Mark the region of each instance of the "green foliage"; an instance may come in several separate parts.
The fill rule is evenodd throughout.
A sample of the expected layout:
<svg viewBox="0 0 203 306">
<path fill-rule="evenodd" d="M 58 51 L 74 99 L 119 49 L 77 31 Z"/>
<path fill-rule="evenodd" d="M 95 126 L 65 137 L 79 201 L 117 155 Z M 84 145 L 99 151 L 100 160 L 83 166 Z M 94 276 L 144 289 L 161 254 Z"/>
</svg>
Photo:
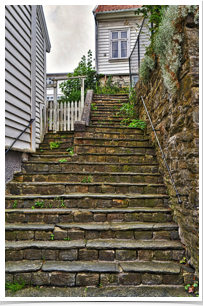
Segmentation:
<svg viewBox="0 0 203 306">
<path fill-rule="evenodd" d="M 51 234 L 50 236 L 50 240 L 52 240 L 53 242 L 54 238 L 54 234 Z"/>
<path fill-rule="evenodd" d="M 119 84 L 115 82 L 114 84 L 113 81 L 113 77 L 111 74 L 107 79 L 105 86 L 102 86 L 99 80 L 99 79 L 101 76 L 102 75 L 98 76 L 98 79 L 96 83 L 96 88 L 94 89 L 94 93 L 97 94 L 117 94 L 121 93 L 126 94 L 124 93 L 129 93 L 129 88 L 127 87 L 119 87 Z"/>
<path fill-rule="evenodd" d="M 65 159 L 60 159 L 59 162 L 67 162 L 67 160 Z"/>
<path fill-rule="evenodd" d="M 14 201 L 13 207 L 14 209 L 17 208 L 17 201 Z"/>
<path fill-rule="evenodd" d="M 59 148 L 62 142 L 60 141 L 56 141 L 54 142 L 50 142 L 50 149 L 52 150 L 54 148 Z"/>
<path fill-rule="evenodd" d="M 187 289 L 188 293 L 192 293 L 196 295 L 196 297 L 199 297 L 199 293 L 198 289 L 199 285 L 198 286 L 198 281 L 194 281 L 193 285 L 188 284 L 184 287 L 186 291 Z M 192 297 L 191 294 L 190 297 Z"/>
<path fill-rule="evenodd" d="M 91 110 L 94 110 L 92 111 L 97 110 L 97 107 L 94 102 L 93 104 L 92 102 L 91 106 Z"/>
<path fill-rule="evenodd" d="M 84 183 L 91 183 L 92 179 L 90 174 L 87 178 L 85 176 L 84 179 L 81 181 Z"/>
<path fill-rule="evenodd" d="M 40 201 L 42 202 L 38 201 L 35 203 L 35 207 L 39 208 L 43 208 L 44 204 L 44 201 Z"/>
<path fill-rule="evenodd" d="M 74 150 L 72 146 L 70 149 L 69 147 L 66 151 L 69 153 L 67 154 L 74 155 Z"/>
<path fill-rule="evenodd" d="M 193 13 L 195 22 L 198 23 L 199 17 L 199 7 L 196 5 L 186 5 L 148 6 L 143 6 L 134 13 L 136 14 L 144 13 L 142 15 L 149 17 L 149 24 L 153 22 L 153 28 L 149 29 L 152 34 L 150 38 L 150 45 L 146 49 L 145 57 L 141 63 L 140 70 L 140 78 L 145 85 L 148 82 L 151 70 L 153 70 L 155 66 L 155 59 L 159 57 L 159 62 L 165 86 L 171 94 L 175 94 L 180 87 L 178 80 L 178 71 L 181 65 L 182 55 L 182 48 L 181 44 L 183 39 L 183 22 L 189 13 Z"/>
<path fill-rule="evenodd" d="M 16 281 L 15 281 L 12 283 L 6 282 L 5 284 L 5 288 L 6 290 L 10 290 L 15 293 L 16 292 L 19 290 L 23 289 L 25 286 L 25 282 L 21 279 L 22 284 L 20 284 Z"/>
<path fill-rule="evenodd" d="M 180 261 L 180 263 L 185 264 L 187 261 L 186 257 L 182 257 L 184 258 Z"/>
<path fill-rule="evenodd" d="M 68 237 L 69 238 L 64 238 L 64 240 L 70 241 L 72 240 Z"/>
<path fill-rule="evenodd" d="M 143 121 L 139 119 L 133 119 L 129 125 L 127 126 L 130 127 L 139 128 L 143 130 L 144 129 L 146 128 L 146 123 Z"/>
<path fill-rule="evenodd" d="M 74 74 L 68 74 L 68 77 L 81 76 L 86 76 L 85 85 L 85 95 L 88 89 L 90 89 L 94 90 L 96 86 L 96 72 L 94 68 L 93 66 L 92 68 L 92 53 L 90 49 L 88 52 L 87 60 L 85 55 L 82 56 L 81 60 L 78 65 L 75 69 L 73 73 Z M 81 80 L 79 79 L 71 79 L 66 81 L 65 81 L 60 84 L 59 85 L 63 94 L 63 95 L 60 100 L 60 102 L 66 102 L 77 101 L 81 100 Z"/>
</svg>

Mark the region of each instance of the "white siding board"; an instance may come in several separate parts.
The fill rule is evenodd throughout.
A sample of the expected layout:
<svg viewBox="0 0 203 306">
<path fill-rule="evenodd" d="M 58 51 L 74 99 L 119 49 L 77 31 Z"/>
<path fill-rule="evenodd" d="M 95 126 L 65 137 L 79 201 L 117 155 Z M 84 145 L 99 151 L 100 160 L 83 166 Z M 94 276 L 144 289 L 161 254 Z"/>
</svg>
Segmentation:
<svg viewBox="0 0 203 306">
<path fill-rule="evenodd" d="M 10 64 L 10 62 L 6 61 L 5 63 L 5 67 L 6 71 L 7 71 L 11 74 L 13 74 L 15 78 L 16 78 L 20 81 L 26 86 L 29 88 L 31 88 L 31 86 L 30 79 L 23 75 L 22 72 L 21 72 L 17 69 L 16 68 L 14 65 Z"/>
<path fill-rule="evenodd" d="M 12 29 L 9 24 L 9 23 L 6 22 L 7 24 L 10 28 L 9 30 L 7 26 L 6 29 L 6 34 L 7 38 L 8 36 L 12 35 L 14 39 L 23 47 L 25 51 L 29 54 L 31 50 L 31 47 L 18 32 L 14 29 L 13 28 L 13 32 Z M 11 32 L 12 30 L 12 34 L 11 35 L 10 30 Z"/>
<path fill-rule="evenodd" d="M 6 131 L 5 135 L 7 138 L 8 136 L 10 140 L 9 144 L 11 144 L 20 134 L 23 130 L 23 128 L 19 130 L 18 129 L 13 127 L 14 126 L 10 126 L 6 124 Z M 20 138 L 22 143 L 22 141 L 25 142 L 30 143 L 30 128 L 28 128 L 21 136 Z"/>
<path fill-rule="evenodd" d="M 14 8 L 17 13 L 26 24 L 31 24 L 31 13 L 30 15 L 26 9 L 25 11 L 23 5 L 13 5 L 12 7 Z"/>
<path fill-rule="evenodd" d="M 28 45 L 30 45 L 30 38 L 29 33 L 26 32 L 22 27 L 22 25 L 19 25 L 10 13 L 8 11 L 5 21 L 5 26 L 10 32 L 15 33 L 13 31 L 15 27 L 15 30 L 21 35 Z"/>
<path fill-rule="evenodd" d="M 21 125 L 26 127 L 27 126 L 27 122 L 30 120 L 30 116 L 28 115 L 27 115 L 26 119 L 24 115 L 24 117 L 20 117 L 15 114 L 8 111 L 5 111 L 5 118 L 12 120 L 13 122 L 15 121 L 20 123 Z"/>
<path fill-rule="evenodd" d="M 19 150 L 20 147 L 22 151 L 23 150 L 29 151 L 30 149 L 30 143 L 28 142 L 21 141 L 21 137 L 18 141 L 17 139 L 17 142 L 13 145 L 12 150 Z M 14 140 L 15 139 L 10 139 L 7 135 L 7 138 L 5 140 L 5 146 L 8 147 L 11 145 Z"/>
<path fill-rule="evenodd" d="M 30 61 L 30 55 L 28 51 L 23 48 L 25 47 L 21 47 L 23 46 L 11 35 L 9 31 L 6 31 L 6 38 L 10 43 L 11 44 L 13 45 L 15 49 L 13 50 L 18 50 L 18 52 L 19 52 L 28 60 L 26 61 Z M 13 52 L 15 52 L 14 54 L 15 56 L 16 51 Z"/>
<path fill-rule="evenodd" d="M 22 30 L 29 36 L 31 35 L 31 22 L 27 21 L 26 19 L 22 19 L 16 12 L 13 8 L 13 6 L 8 6 L 10 5 L 6 6 L 5 14 L 7 18 L 8 14 L 9 11 L 10 13 L 16 21 L 17 21 L 19 25 L 21 25 Z"/>
<path fill-rule="evenodd" d="M 7 40 L 5 41 L 6 53 L 10 52 L 9 53 L 16 59 L 17 59 L 20 64 L 21 66 L 21 64 L 29 70 L 27 71 L 30 71 L 31 63 L 30 59 L 26 59 L 19 51 L 20 50 L 18 50 Z"/>
<path fill-rule="evenodd" d="M 6 62 L 6 63 L 8 62 L 12 65 L 16 67 L 16 69 L 18 69 L 26 78 L 30 79 L 30 71 L 26 68 L 28 67 L 24 67 L 24 65 L 17 60 L 12 54 L 9 53 L 11 52 L 6 52 L 5 56 Z"/>
<path fill-rule="evenodd" d="M 19 108 L 22 108 L 25 112 L 30 113 L 31 107 L 30 101 L 30 97 L 29 97 L 25 95 L 16 88 L 12 88 L 14 87 L 10 84 L 8 83 L 5 84 L 6 89 L 5 96 L 5 101 L 9 102 L 10 104 L 14 105 Z"/>
<path fill-rule="evenodd" d="M 30 86 L 26 86 L 21 83 L 22 82 L 18 80 L 12 75 L 8 72 L 6 70 L 5 74 L 6 78 L 6 81 L 13 85 L 15 87 L 28 96 L 30 96 L 31 90 Z"/>
</svg>

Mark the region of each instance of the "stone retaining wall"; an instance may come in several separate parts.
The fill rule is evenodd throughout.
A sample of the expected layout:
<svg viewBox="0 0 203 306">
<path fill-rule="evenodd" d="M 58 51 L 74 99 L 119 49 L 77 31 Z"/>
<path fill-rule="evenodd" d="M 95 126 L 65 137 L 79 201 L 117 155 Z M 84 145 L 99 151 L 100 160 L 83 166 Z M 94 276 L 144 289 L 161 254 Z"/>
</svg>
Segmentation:
<svg viewBox="0 0 203 306">
<path fill-rule="evenodd" d="M 187 255 L 190 260 L 190 264 L 195 267 L 198 275 L 199 249 L 199 235 L 198 231 L 199 225 L 199 202 L 198 198 L 199 190 L 199 96 L 199 29 L 194 23 L 193 16 L 188 16 L 183 27 L 184 38 L 182 44 L 183 55 L 182 58 L 182 66 L 179 72 L 179 80 L 180 88 L 176 95 L 170 95 L 164 85 L 162 76 L 159 65 L 152 73 L 150 80 L 147 85 L 143 85 L 140 81 L 135 85 L 139 110 L 139 118 L 147 121 L 147 129 L 150 135 L 150 139 L 156 149 L 160 172 L 164 174 L 164 181 L 167 186 L 170 197 L 169 205 L 174 212 L 174 221 L 178 223 L 180 227 L 180 235 L 182 243 L 187 247 Z M 181 196 L 182 204 L 179 204 L 166 167 L 159 149 L 153 132 L 142 102 L 141 95 L 143 97 L 158 137 L 174 179 L 178 191 Z"/>
</svg>

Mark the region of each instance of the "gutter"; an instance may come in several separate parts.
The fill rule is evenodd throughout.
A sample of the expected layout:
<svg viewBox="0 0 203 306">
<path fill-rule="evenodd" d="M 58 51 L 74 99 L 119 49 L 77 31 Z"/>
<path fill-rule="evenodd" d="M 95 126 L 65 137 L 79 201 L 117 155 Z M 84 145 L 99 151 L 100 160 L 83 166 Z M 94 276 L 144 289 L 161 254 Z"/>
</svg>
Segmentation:
<svg viewBox="0 0 203 306">
<path fill-rule="evenodd" d="M 97 72 L 98 75 L 98 56 L 97 52 L 98 48 L 97 49 L 98 45 L 98 21 L 96 19 L 96 13 L 94 11 L 93 9 L 93 11 L 95 22 L 95 68 Z M 96 5 L 95 10 L 97 7 Z"/>
</svg>

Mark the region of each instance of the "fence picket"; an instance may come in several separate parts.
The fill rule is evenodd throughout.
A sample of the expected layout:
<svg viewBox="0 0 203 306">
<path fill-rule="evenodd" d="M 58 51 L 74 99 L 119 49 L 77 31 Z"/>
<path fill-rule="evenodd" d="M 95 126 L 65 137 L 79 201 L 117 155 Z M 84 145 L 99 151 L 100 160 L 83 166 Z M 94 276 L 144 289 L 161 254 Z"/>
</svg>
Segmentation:
<svg viewBox="0 0 203 306">
<path fill-rule="evenodd" d="M 64 131 L 66 131 L 66 102 L 64 102 L 64 112 L 63 110 L 64 118 Z"/>
<path fill-rule="evenodd" d="M 49 106 L 49 110 L 48 114 L 49 118 L 49 130 L 52 130 L 52 107 L 53 103 L 52 105 L 53 102 L 50 102 Z"/>
<path fill-rule="evenodd" d="M 63 115 L 63 104 L 61 101 L 60 108 L 60 131 L 63 131 L 64 120 Z"/>
<path fill-rule="evenodd" d="M 68 106 L 67 110 L 68 114 L 67 112 L 68 118 L 68 131 L 70 131 L 70 102 L 68 102 Z"/>
<path fill-rule="evenodd" d="M 74 109 L 73 100 L 71 103 L 71 130 L 74 130 Z"/>
</svg>

